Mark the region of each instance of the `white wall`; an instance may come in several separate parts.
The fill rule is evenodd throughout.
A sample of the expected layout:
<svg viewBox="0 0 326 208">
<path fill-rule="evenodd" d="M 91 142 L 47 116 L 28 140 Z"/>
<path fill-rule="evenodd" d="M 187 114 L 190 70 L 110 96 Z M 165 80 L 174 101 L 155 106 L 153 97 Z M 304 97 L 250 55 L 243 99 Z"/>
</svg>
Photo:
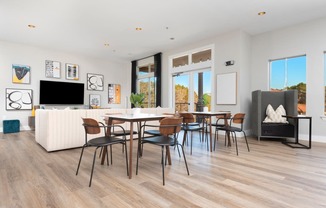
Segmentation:
<svg viewBox="0 0 326 208">
<path fill-rule="evenodd" d="M 307 115 L 312 116 L 313 124 L 313 141 L 321 141 L 326 142 L 326 121 L 320 118 L 324 113 L 324 60 L 323 53 L 326 49 L 326 18 L 325 18 L 280 30 L 270 32 L 255 36 L 252 39 L 251 72 L 251 91 L 259 89 L 264 90 L 268 90 L 268 60 L 306 54 L 307 60 Z M 300 129 L 300 134 L 307 135 L 308 133 L 308 126 L 307 122 L 302 122 Z"/>
<path fill-rule="evenodd" d="M 84 104 L 89 105 L 89 94 L 101 94 L 101 107 L 106 108 L 124 108 L 126 105 L 126 96 L 130 94 L 131 84 L 131 66 L 130 62 L 114 62 L 106 60 L 87 57 L 62 52 L 39 48 L 31 46 L 13 43 L 0 41 L 0 108 L 0 131 L 2 131 L 2 120 L 7 119 L 19 119 L 21 123 L 21 129 L 29 129 L 28 124 L 28 118 L 31 114 L 31 110 L 10 111 L 6 111 L 5 106 L 5 88 L 33 89 L 33 105 L 39 105 L 39 80 L 65 81 L 70 82 L 77 82 L 85 84 L 85 93 Z M 12 64 L 18 64 L 29 65 L 31 68 L 31 84 L 12 84 Z M 104 91 L 88 91 L 86 87 L 86 77 L 87 73 L 94 73 L 104 75 Z M 61 78 L 57 79 L 45 78 L 45 60 L 61 61 Z M 121 104 L 108 104 L 108 83 L 121 84 Z M 65 63 L 79 64 L 79 81 L 65 80 Z M 48 107 L 64 108 L 68 106 L 46 106 Z M 69 106 L 82 108 L 84 106 Z"/>
</svg>

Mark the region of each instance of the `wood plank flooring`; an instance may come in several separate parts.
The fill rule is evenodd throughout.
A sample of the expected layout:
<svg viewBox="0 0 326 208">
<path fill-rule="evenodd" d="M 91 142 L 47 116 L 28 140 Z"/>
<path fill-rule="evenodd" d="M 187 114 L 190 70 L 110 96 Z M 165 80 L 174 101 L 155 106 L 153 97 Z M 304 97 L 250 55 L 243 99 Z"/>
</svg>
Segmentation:
<svg viewBox="0 0 326 208">
<path fill-rule="evenodd" d="M 311 208 L 326 207 L 326 144 L 318 143 L 313 143 L 312 149 L 292 149 L 276 141 L 265 140 L 260 142 L 253 138 L 249 138 L 250 151 L 248 153 L 243 139 L 239 139 L 239 156 L 236 156 L 235 146 L 225 148 L 223 138 L 218 141 L 217 150 L 211 153 L 206 150 L 206 143 L 200 143 L 196 136 L 192 156 L 188 145 L 185 149 L 191 176 L 187 175 L 183 159 L 179 157 L 176 150 L 171 149 L 172 157 L 172 166 L 166 166 L 166 185 L 162 186 L 162 177 L 160 159 L 160 147 L 145 144 L 144 156 L 140 161 L 139 174 L 135 176 L 135 161 L 132 180 L 127 178 L 124 156 L 120 145 L 114 147 L 113 165 L 101 167 L 99 158 L 96 162 L 92 186 L 88 187 L 92 159 L 94 148 L 88 148 L 84 155 L 78 177 L 75 173 L 81 149 L 73 149 L 48 153 L 35 142 L 33 131 L 25 131 L 20 133 L 10 134 L 0 134 L 0 207 L 30 207 L 34 208 L 45 207 L 81 207 L 214 207 L 244 207 Z M 136 148 L 133 155 L 136 162 Z"/>
</svg>

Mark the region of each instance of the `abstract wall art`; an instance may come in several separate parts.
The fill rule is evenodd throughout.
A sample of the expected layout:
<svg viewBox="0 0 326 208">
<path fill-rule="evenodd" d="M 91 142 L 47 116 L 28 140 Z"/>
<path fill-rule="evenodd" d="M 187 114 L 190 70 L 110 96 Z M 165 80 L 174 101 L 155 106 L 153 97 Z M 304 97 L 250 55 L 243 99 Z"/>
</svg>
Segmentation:
<svg viewBox="0 0 326 208">
<path fill-rule="evenodd" d="M 12 67 L 12 81 L 13 83 L 24 84 L 29 84 L 30 82 L 30 78 L 31 72 L 30 66 L 24 65 L 13 64 Z"/>
<path fill-rule="evenodd" d="M 87 90 L 98 91 L 103 91 L 104 89 L 104 76 L 99 74 L 94 74 L 88 73 L 87 76 Z"/>
<path fill-rule="evenodd" d="M 7 88 L 6 91 L 6 110 L 32 110 L 33 104 L 33 100 L 32 89 L 17 89 Z"/>
</svg>

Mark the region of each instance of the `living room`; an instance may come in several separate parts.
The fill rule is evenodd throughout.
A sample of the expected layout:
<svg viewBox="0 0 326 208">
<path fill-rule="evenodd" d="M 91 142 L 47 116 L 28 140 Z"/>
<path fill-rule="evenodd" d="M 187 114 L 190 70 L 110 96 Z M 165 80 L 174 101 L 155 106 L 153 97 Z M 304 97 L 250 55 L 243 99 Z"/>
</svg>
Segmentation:
<svg viewBox="0 0 326 208">
<path fill-rule="evenodd" d="M 277 159 L 281 160 L 281 155 L 292 155 L 291 160 L 295 160 L 295 155 L 310 157 L 316 160 L 320 159 L 321 167 L 325 160 L 323 152 L 326 139 L 325 117 L 324 82 L 326 35 L 326 18 L 316 14 L 316 18 L 293 24 L 275 27 L 258 34 L 252 35 L 240 28 L 234 29 L 220 33 L 173 48 L 162 50 L 154 50 L 125 58 L 114 58 L 114 49 L 103 47 L 99 50 L 102 55 L 107 54 L 104 58 L 73 52 L 68 49 L 63 50 L 55 49 L 26 42 L 40 29 L 37 24 L 35 30 L 28 31 L 29 35 L 15 41 L 0 36 L 0 65 L 1 71 L 0 96 L 6 98 L 6 88 L 32 89 L 33 95 L 33 105 L 39 105 L 39 88 L 40 80 L 45 80 L 86 83 L 87 73 L 101 74 L 104 78 L 104 90 L 95 93 L 101 95 L 101 108 L 121 108 L 130 107 L 128 100 L 131 90 L 131 61 L 140 59 L 162 51 L 162 107 L 173 107 L 171 88 L 172 77 L 170 71 L 170 60 L 180 54 L 207 46 L 212 46 L 213 51 L 212 86 L 216 86 L 216 75 L 225 73 L 236 72 L 238 77 L 237 88 L 237 103 L 233 105 L 216 105 L 216 94 L 212 92 L 212 110 L 218 111 L 229 110 L 234 113 L 243 112 L 247 114 L 245 125 L 245 130 L 250 136 L 251 126 L 250 122 L 251 102 L 251 92 L 258 89 L 263 90 L 269 90 L 269 71 L 268 64 L 270 60 L 301 55 L 307 55 L 307 114 L 313 118 L 313 146 L 311 150 L 293 150 L 279 143 L 267 141 L 256 142 L 252 137 L 250 143 L 254 148 L 248 155 L 242 145 L 243 153 L 238 157 L 234 157 L 234 149 L 227 152 L 222 144 L 213 156 L 220 157 L 219 150 L 225 158 L 223 162 L 231 161 L 235 163 L 241 162 L 241 166 L 245 166 L 245 160 L 249 156 L 251 166 L 255 157 L 269 157 L 263 151 L 273 154 L 278 154 Z M 32 114 L 31 110 L 7 111 L 4 98 L 0 105 L 1 131 L 3 120 L 18 119 L 21 123 L 21 134 L 2 135 L 1 141 L 2 157 L 12 162 L 3 142 L 23 137 L 33 138 L 33 133 L 29 131 L 28 118 Z M 74 171 L 77 162 L 80 150 L 73 150 L 73 155 L 68 155 L 65 151 L 47 154 L 38 151 L 36 157 L 46 157 L 45 160 L 52 161 L 48 168 L 56 173 L 45 172 L 49 174 L 61 175 L 64 179 L 65 173 L 55 169 L 65 167 Z M 29 84 L 12 84 L 12 64 L 23 64 L 31 67 Z M 59 61 L 61 65 L 61 74 L 59 79 L 46 78 L 45 73 L 45 60 Z M 121 84 L 121 104 L 108 104 L 108 91 L 107 84 Z M 158 194 L 162 189 L 160 182 L 159 168 L 145 174 L 152 179 L 156 173 L 157 179 L 157 184 L 153 185 L 147 181 L 145 186 Z M 71 81 L 66 79 L 66 64 L 77 64 L 79 68 L 79 79 Z M 80 197 L 90 193 L 93 195 L 92 191 L 85 189 L 87 182 L 82 180 L 74 185 L 69 183 L 68 189 L 77 190 L 83 186 L 81 191 L 77 191 Z M 207 161 L 208 152 L 197 143 L 199 159 L 193 157 L 192 168 L 202 159 Z M 107 171 L 116 176 L 120 173 L 123 177 L 127 178 L 122 171 L 115 172 L 115 166 L 125 168 L 117 162 L 110 166 L 111 170 L 98 171 L 101 176 Z M 24 149 L 20 156 L 14 146 L 8 147 L 8 149 L 18 154 L 19 158 L 26 156 L 30 158 L 35 156 L 28 154 L 28 149 Z M 300 137 L 306 140 L 308 133 L 308 127 L 304 123 L 300 128 Z M 11 180 L 14 181 L 20 177 L 13 172 L 6 172 L 1 164 L 1 176 L 12 174 Z M 85 89 L 84 104 L 89 106 L 89 95 L 94 93 Z M 176 179 L 185 176 L 182 164 L 180 162 L 180 174 L 175 175 Z M 62 166 L 54 163 L 55 159 L 62 163 L 65 159 L 70 162 Z M 23 143 L 30 147 L 35 151 L 38 146 L 23 141 Z M 85 166 L 83 179 L 88 178 L 89 169 Z M 315 181 L 315 191 L 325 192 Z M 235 64 L 231 66 L 225 66 L 225 61 L 234 60 Z M 278 206 L 291 207 L 290 202 L 286 200 L 286 204 L 279 203 Z M 62 109 L 68 106 L 45 106 L 50 109 L 54 108 Z M 114 184 L 116 189 L 126 183 L 123 178 L 121 184 Z M 142 182 L 131 180 L 135 189 L 139 188 L 136 184 Z M 275 207 L 267 202 L 259 204 L 267 207 Z M 56 191 L 60 192 L 67 187 L 55 187 Z M 122 155 L 114 157 L 114 161 L 121 161 Z M 68 184 L 72 177 L 68 176 L 63 180 Z M 320 201 L 320 206 L 325 205 L 320 196 L 316 196 Z M 33 178 L 32 174 L 24 175 L 24 179 Z M 100 193 L 103 186 L 99 185 L 95 190 Z M 237 185 L 234 179 L 228 186 Z M 241 205 L 230 204 L 226 207 L 236 207 Z M 253 206 L 255 202 L 251 202 L 244 205 Z M 1 163 L 7 165 L 10 164 L 2 159 Z M 87 46 L 78 50 L 87 51 Z M 84 105 L 70 107 L 84 108 Z M 140 181 L 146 181 L 143 174 Z M 214 176 L 206 174 L 205 179 Z M 224 200 L 229 197 L 225 191 Z M 303 203 L 302 207 L 308 207 L 307 203 Z M 133 195 L 132 199 L 136 200 L 138 196 Z M 325 174 L 319 169 L 320 176 Z M 200 165 L 194 172 L 200 171 Z M 270 177 L 282 177 L 270 174 Z M 301 205 L 293 202 L 297 208 Z M 136 39 L 139 34 L 133 34 Z M 225 159 L 232 154 L 231 159 Z M 172 41 L 179 41 L 177 37 Z M 140 174 L 145 173 L 143 168 Z M 41 192 L 42 188 L 35 190 Z M 255 151 L 260 153 L 255 156 Z M 178 159 L 173 163 L 178 164 Z M 244 178 L 241 183 L 246 183 Z M 153 200 L 150 205 L 155 205 Z M 313 167 L 318 166 L 314 162 Z M 196 181 L 190 181 L 198 185 Z M 277 189 L 278 192 L 285 189 Z M 209 202 L 208 207 L 213 206 Z M 242 197 L 246 196 L 241 192 Z M 108 180 L 108 176 L 103 176 Z M 0 193 L 5 193 L 4 189 Z M 263 197 L 257 192 L 258 196 Z M 299 187 L 303 189 L 307 187 Z"/>
</svg>

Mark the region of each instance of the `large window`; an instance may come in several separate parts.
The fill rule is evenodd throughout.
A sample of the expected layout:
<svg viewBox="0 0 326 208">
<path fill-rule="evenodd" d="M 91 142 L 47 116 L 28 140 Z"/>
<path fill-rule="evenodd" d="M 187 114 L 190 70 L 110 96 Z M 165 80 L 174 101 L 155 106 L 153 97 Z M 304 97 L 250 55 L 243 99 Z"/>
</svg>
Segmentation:
<svg viewBox="0 0 326 208">
<path fill-rule="evenodd" d="M 212 80 L 211 77 L 212 61 L 211 63 L 212 55 L 212 50 L 209 46 L 204 48 L 188 51 L 170 58 L 171 64 L 171 68 L 170 72 L 173 79 L 173 85 L 174 87 L 173 92 L 174 106 L 176 111 L 203 111 L 204 107 L 208 107 L 208 110 L 211 110 L 211 84 Z"/>
<path fill-rule="evenodd" d="M 298 114 L 306 114 L 306 55 L 281 59 L 273 60 L 270 61 L 270 91 L 280 91 L 292 89 L 298 89 Z"/>
<path fill-rule="evenodd" d="M 136 93 L 145 93 L 145 99 L 143 107 L 146 108 L 161 106 L 161 52 L 152 56 L 138 60 L 132 61 L 132 75 L 131 92 Z"/>
<path fill-rule="evenodd" d="M 154 63 L 150 63 L 150 64 L 143 66 L 137 67 L 138 76 L 137 81 L 137 89 L 139 89 L 137 92 L 145 94 L 144 107 L 153 108 L 151 107 L 156 107 L 156 89 L 155 91 L 156 83 L 156 79 L 154 75 Z"/>
</svg>

